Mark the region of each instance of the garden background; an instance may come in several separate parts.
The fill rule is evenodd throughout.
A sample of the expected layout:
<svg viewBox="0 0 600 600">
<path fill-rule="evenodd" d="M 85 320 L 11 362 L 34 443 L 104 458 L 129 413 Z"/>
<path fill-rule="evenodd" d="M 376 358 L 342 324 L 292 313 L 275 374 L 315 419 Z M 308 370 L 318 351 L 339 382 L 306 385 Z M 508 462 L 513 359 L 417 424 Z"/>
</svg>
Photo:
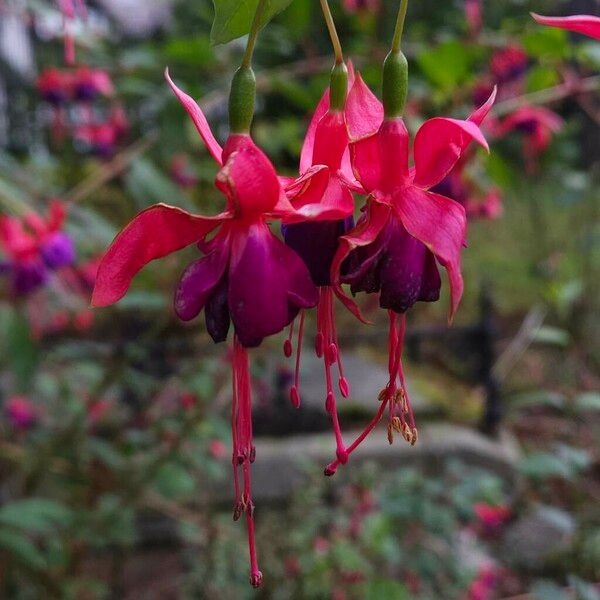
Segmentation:
<svg viewBox="0 0 600 600">
<path fill-rule="evenodd" d="M 441 115 L 463 118 L 498 84 L 499 96 L 485 132 L 492 152 L 474 152 L 448 193 L 464 204 L 469 216 L 468 246 L 463 253 L 466 293 L 453 328 L 446 328 L 447 288 L 441 303 L 417 305 L 410 313 L 406 368 L 422 439 L 413 447 L 388 443 L 382 426 L 333 479 L 322 475 L 335 449 L 323 405 L 321 364 L 306 353 L 302 372 L 303 404 L 296 412 L 286 396 L 294 365 L 282 352 L 285 334 L 267 339 L 255 353 L 252 372 L 255 397 L 257 541 L 265 583 L 259 592 L 248 586 L 244 527 L 231 521 L 228 350 L 211 342 L 202 319 L 183 325 L 173 314 L 172 291 L 183 268 L 198 252 L 190 248 L 144 268 L 127 297 L 111 308 L 89 308 L 97 261 L 118 230 L 142 209 L 160 201 L 204 214 L 216 214 L 223 199 L 212 184 L 217 169 L 162 76 L 167 65 L 175 82 L 199 102 L 220 141 L 227 136 L 227 95 L 245 43 L 210 44 L 214 9 L 210 0 L 96 0 L 72 21 L 77 64 L 100 70 L 107 76 L 92 95 L 57 103 L 39 77 L 51 67 L 68 72 L 63 53 L 63 19 L 55 4 L 38 0 L 0 0 L 0 214 L 15 218 L 32 211 L 45 216 L 56 198 L 66 208 L 65 230 L 76 245 L 76 262 L 54 269 L 37 289 L 16 295 L 3 247 L 0 309 L 0 598 L 116 598 L 121 599 L 230 598 L 558 599 L 600 598 L 599 376 L 600 42 L 536 24 L 528 14 L 600 14 L 598 0 L 484 0 L 480 25 L 470 0 L 412 0 L 403 42 L 410 70 L 406 123 L 413 134 L 426 117 Z M 262 31 L 255 51 L 258 97 L 252 136 L 284 174 L 297 175 L 299 151 L 310 116 L 327 84 L 333 59 L 318 1 L 295 0 Z M 371 295 L 359 299 L 373 325 L 364 327 L 338 304 L 338 330 L 353 394 L 340 402 L 340 417 L 348 432 L 365 425 L 377 407 L 377 394 L 386 380 L 385 324 Z M 346 55 L 376 93 L 398 6 L 390 0 L 337 0 L 330 3 Z M 308 340 L 314 333 L 313 314 L 307 320 Z"/>
</svg>

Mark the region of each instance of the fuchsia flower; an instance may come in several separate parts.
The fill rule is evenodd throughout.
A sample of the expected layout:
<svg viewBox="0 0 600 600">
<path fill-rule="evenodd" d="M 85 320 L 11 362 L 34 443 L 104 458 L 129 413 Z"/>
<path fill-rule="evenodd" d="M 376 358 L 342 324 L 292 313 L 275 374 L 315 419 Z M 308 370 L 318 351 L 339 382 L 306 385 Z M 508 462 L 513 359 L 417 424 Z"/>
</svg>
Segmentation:
<svg viewBox="0 0 600 600">
<path fill-rule="evenodd" d="M 70 73 L 54 68 L 48 68 L 43 71 L 38 78 L 36 84 L 38 90 L 43 99 L 50 104 L 54 106 L 60 106 L 67 102 L 71 97 L 73 89 L 73 80 Z"/>
<path fill-rule="evenodd" d="M 35 406 L 29 399 L 24 396 L 12 396 L 5 402 L 5 411 L 8 419 L 14 429 L 20 430 L 24 430 L 28 429 L 35 424 L 38 418 L 37 412 Z"/>
<path fill-rule="evenodd" d="M 341 282 L 351 283 L 351 291 L 380 292 L 380 307 L 388 309 L 390 322 L 389 346 L 389 382 L 380 395 L 381 405 L 375 418 L 347 450 L 348 455 L 360 444 L 381 418 L 387 405 L 389 410 L 388 437 L 391 443 L 395 429 L 412 445 L 416 442 L 417 432 L 403 373 L 401 358 L 405 328 L 405 312 L 417 301 L 434 301 L 438 299 L 441 283 L 435 259 L 448 271 L 451 294 L 450 319 L 454 316 L 463 292 L 460 253 L 465 241 L 466 217 L 464 208 L 460 204 L 429 190 L 447 176 L 471 142 L 475 141 L 487 149 L 487 144 L 479 127 L 493 104 L 495 93 L 465 121 L 443 118 L 431 119 L 422 126 L 415 137 L 413 152 L 415 166 L 409 169 L 409 136 L 401 117 L 384 119 L 382 106 L 358 75 L 346 102 L 346 118 L 349 130 L 352 165 L 357 178 L 369 195 L 363 214 L 354 230 L 340 238 L 340 245 L 332 265 L 331 275 L 336 294 L 357 317 L 362 318 L 357 305 L 343 293 Z M 340 461 L 336 460 L 327 466 L 326 474 L 333 475 Z M 349 271 L 343 277 L 340 272 L 344 262 Z"/>
<path fill-rule="evenodd" d="M 92 302 L 96 306 L 108 306 L 125 295 L 133 278 L 145 264 L 195 243 L 205 255 L 186 268 L 176 289 L 174 303 L 176 313 L 183 321 L 194 319 L 204 308 L 207 330 L 215 342 L 225 341 L 232 321 L 234 326 L 232 423 L 235 497 L 234 519 L 246 512 L 249 538 L 252 585 L 259 586 L 262 579 L 256 560 L 250 466 L 255 458 L 252 430 L 251 389 L 247 348 L 259 345 L 265 337 L 279 332 L 293 320 L 300 310 L 315 306 L 318 301 L 318 292 L 302 259 L 271 232 L 266 222 L 277 218 L 293 224 L 308 218 L 319 220 L 340 218 L 344 214 L 325 203 L 316 204 L 305 198 L 292 205 L 285 194 L 271 162 L 247 134 L 232 133 L 222 149 L 214 137 L 201 110 L 192 98 L 177 88 L 166 73 L 167 82 L 192 119 L 209 152 L 220 167 L 215 183 L 226 199 L 226 211 L 212 217 L 191 214 L 181 209 L 163 204 L 156 205 L 141 212 L 118 234 L 100 262 Z M 243 494 L 239 488 L 238 471 L 241 466 L 243 477 Z M 206 236 L 216 231 L 208 241 Z"/>
<path fill-rule="evenodd" d="M 361 14 L 376 13 L 380 8 L 380 0 L 343 0 L 342 4 L 347 13 L 354 14 Z"/>
<path fill-rule="evenodd" d="M 474 503 L 473 509 L 478 520 L 486 533 L 490 534 L 494 533 L 511 517 L 512 513 L 510 509 L 506 506 L 496 506 L 482 502 Z"/>
<path fill-rule="evenodd" d="M 553 135 L 561 130 L 563 126 L 563 121 L 561 117 L 547 108 L 536 106 L 523 106 L 512 113 L 495 127 L 497 135 L 501 137 L 512 131 L 520 131 L 523 135 L 523 147 L 527 169 L 530 174 L 537 170 L 537 160 L 540 154 L 546 150 L 550 143 Z"/>
<path fill-rule="evenodd" d="M 559 28 L 578 33 L 591 37 L 595 39 L 600 39 L 600 17 L 588 15 L 575 15 L 564 17 L 549 17 L 531 13 L 536 22 L 542 25 Z"/>
<path fill-rule="evenodd" d="M 104 69 L 93 69 L 87 66 L 83 66 L 75 70 L 73 77 L 73 90 L 75 99 L 82 102 L 87 102 L 92 101 L 99 96 L 111 96 L 114 92 L 113 84 L 109 74 Z"/>
<path fill-rule="evenodd" d="M 315 340 L 315 349 L 317 356 L 323 359 L 327 389 L 325 405 L 327 411 L 332 417 L 339 459 L 345 463 L 345 452 L 337 412 L 331 369 L 337 362 L 339 377 L 338 382 L 341 394 L 346 398 L 349 394 L 349 386 L 344 374 L 337 336 L 330 276 L 331 264 L 337 249 L 339 237 L 354 226 L 353 214 L 354 206 L 353 191 L 365 193 L 353 175 L 349 157 L 348 132 L 344 111 L 331 109 L 329 102 L 329 90 L 326 90 L 315 111 L 307 132 L 300 157 L 300 177 L 286 186 L 286 193 L 296 207 L 304 207 L 306 212 L 319 211 L 323 221 L 284 225 L 283 232 L 285 242 L 298 253 L 309 269 L 313 283 L 319 287 L 319 302 L 317 312 L 317 334 Z M 300 318 L 294 383 L 290 391 L 292 404 L 298 408 L 300 402 L 298 383 L 304 321 L 304 312 Z M 288 357 L 292 353 L 293 324 L 283 350 Z M 350 63 L 349 84 L 354 80 L 354 74 Z"/>
<path fill-rule="evenodd" d="M 47 282 L 50 272 L 72 264 L 75 259 L 75 248 L 72 240 L 62 229 L 66 215 L 64 206 L 59 200 L 51 200 L 48 218 L 44 219 L 36 213 L 28 213 L 22 219 L 6 216 L 0 217 L 0 246 L 7 257 L 0 267 L 2 272 L 10 276 L 12 290 L 15 295 L 26 295 L 36 290 Z"/>
<path fill-rule="evenodd" d="M 510 45 L 505 48 L 496 51 L 493 55 L 490 61 L 490 70 L 496 84 L 500 85 L 508 83 L 521 78 L 526 72 L 528 65 L 528 57 L 525 51 L 521 47 L 514 45 Z"/>
</svg>

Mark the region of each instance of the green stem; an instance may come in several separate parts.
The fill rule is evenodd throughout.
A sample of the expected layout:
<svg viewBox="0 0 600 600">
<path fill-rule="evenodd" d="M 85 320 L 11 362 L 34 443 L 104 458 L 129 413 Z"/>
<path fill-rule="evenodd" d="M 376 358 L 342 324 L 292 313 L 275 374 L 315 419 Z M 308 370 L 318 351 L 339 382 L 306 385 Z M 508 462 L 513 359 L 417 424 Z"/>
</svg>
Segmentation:
<svg viewBox="0 0 600 600">
<path fill-rule="evenodd" d="M 343 53 L 342 48 L 331 12 L 327 0 L 320 0 L 320 2 L 323 14 L 331 40 L 335 56 L 335 63 L 339 64 L 343 63 Z"/>
<path fill-rule="evenodd" d="M 407 11 L 408 4 L 408 0 L 401 0 L 396 23 L 392 44 L 391 49 L 392 53 L 396 53 L 400 51 L 401 40 L 404 26 L 405 19 Z"/>
<path fill-rule="evenodd" d="M 260 29 L 260 23 L 266 7 L 267 0 L 259 0 L 254 16 L 249 35 L 244 56 L 242 62 L 242 66 L 249 67 L 251 63 L 253 53 L 258 33 Z"/>
</svg>

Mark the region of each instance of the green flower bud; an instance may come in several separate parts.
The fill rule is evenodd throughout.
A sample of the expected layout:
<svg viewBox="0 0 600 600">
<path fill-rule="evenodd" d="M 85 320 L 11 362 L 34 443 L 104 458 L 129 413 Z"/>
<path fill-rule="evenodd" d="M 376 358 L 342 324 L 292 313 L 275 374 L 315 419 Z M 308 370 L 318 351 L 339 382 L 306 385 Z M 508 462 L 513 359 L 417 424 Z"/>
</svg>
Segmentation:
<svg viewBox="0 0 600 600">
<path fill-rule="evenodd" d="M 384 62 L 383 71 L 383 81 L 382 94 L 385 118 L 389 119 L 402 116 L 407 98 L 408 76 L 408 64 L 405 56 L 401 51 L 395 52 L 391 51 L 387 56 Z"/>
<path fill-rule="evenodd" d="M 256 81 L 254 73 L 250 66 L 241 66 L 236 72 L 232 80 L 229 98 L 229 123 L 231 133 L 248 133 L 253 119 L 256 93 Z"/>
<path fill-rule="evenodd" d="M 348 72 L 345 63 L 339 63 L 335 64 L 331 72 L 330 81 L 330 107 L 334 110 L 344 110 L 347 93 L 348 79 Z"/>
</svg>

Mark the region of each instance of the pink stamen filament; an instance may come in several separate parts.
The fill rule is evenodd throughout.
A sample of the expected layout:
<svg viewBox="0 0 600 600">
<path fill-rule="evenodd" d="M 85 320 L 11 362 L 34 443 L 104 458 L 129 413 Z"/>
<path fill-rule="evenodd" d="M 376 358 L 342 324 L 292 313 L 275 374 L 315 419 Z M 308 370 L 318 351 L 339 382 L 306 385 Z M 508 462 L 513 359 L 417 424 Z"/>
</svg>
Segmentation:
<svg viewBox="0 0 600 600">
<path fill-rule="evenodd" d="M 389 358 L 388 362 L 389 376 L 388 383 L 384 391 L 379 408 L 375 416 L 358 436 L 351 445 L 346 448 L 346 454 L 348 458 L 379 423 L 387 406 L 390 412 L 390 424 L 395 414 L 394 398 L 396 391 L 396 379 L 400 381 L 402 392 L 405 396 L 406 412 L 411 429 L 415 428 L 414 414 L 411 405 L 406 386 L 404 373 L 401 359 L 406 327 L 406 319 L 405 314 L 397 315 L 393 311 L 389 311 L 389 317 L 390 321 L 388 343 Z M 325 469 L 325 475 L 331 476 L 335 473 L 341 461 L 337 459 L 327 465 Z M 404 413 L 404 406 L 399 411 L 402 426 L 406 424 Z"/>
<path fill-rule="evenodd" d="M 251 490 L 251 464 L 254 460 L 255 450 L 253 443 L 252 420 L 252 405 L 251 384 L 247 349 L 234 336 L 233 367 L 232 422 L 234 483 L 236 498 L 234 510 L 234 519 L 240 518 L 242 510 L 246 512 L 250 565 L 250 581 L 254 587 L 258 587 L 262 581 L 262 574 L 259 570 L 257 560 L 254 527 L 254 507 Z M 241 498 L 239 494 L 238 467 L 242 465 L 244 493 Z"/>
<path fill-rule="evenodd" d="M 316 350 L 318 356 L 322 356 L 325 370 L 326 384 L 326 410 L 331 415 L 336 443 L 336 455 L 342 464 L 347 461 L 347 452 L 344 445 L 336 404 L 335 394 L 332 382 L 331 367 L 338 359 L 338 349 L 335 337 L 333 322 L 333 292 L 331 287 L 321 287 L 319 303 L 317 309 L 317 339 Z"/>
<path fill-rule="evenodd" d="M 305 310 L 300 310 L 300 320 L 298 330 L 296 354 L 294 379 L 294 383 L 290 391 L 290 396 L 292 404 L 295 408 L 299 408 L 300 404 L 300 392 L 299 377 L 301 361 L 301 357 L 305 320 Z"/>
</svg>

